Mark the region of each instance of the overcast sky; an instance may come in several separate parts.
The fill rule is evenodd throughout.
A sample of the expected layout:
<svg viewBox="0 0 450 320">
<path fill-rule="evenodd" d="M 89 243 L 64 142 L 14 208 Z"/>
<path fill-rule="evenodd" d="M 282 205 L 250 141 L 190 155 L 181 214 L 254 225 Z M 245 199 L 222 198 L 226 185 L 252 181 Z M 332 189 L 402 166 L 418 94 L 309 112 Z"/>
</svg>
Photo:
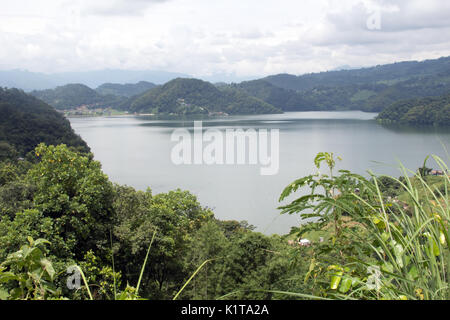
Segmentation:
<svg viewBox="0 0 450 320">
<path fill-rule="evenodd" d="M 344 66 L 361 67 L 407 60 L 421 60 L 450 55 L 450 1 L 434 0 L 188 0 L 0 0 L 0 70 L 18 69 L 40 72 L 87 71 L 103 69 L 160 70 L 184 73 L 194 76 L 205 76 L 213 74 L 232 73 L 239 77 L 254 77 L 285 72 L 295 74 L 329 70 Z"/>
</svg>

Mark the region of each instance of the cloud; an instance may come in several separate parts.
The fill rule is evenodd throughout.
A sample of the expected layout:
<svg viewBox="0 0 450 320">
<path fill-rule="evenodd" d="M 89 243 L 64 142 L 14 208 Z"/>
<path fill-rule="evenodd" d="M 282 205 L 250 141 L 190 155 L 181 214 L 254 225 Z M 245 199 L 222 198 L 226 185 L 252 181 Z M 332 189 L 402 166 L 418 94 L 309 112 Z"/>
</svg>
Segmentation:
<svg viewBox="0 0 450 320">
<path fill-rule="evenodd" d="M 450 2 L 445 2 L 437 0 L 429 0 L 425 3 L 419 0 L 396 0 L 392 1 L 380 0 L 376 0 L 369 2 L 360 2 L 354 5 L 350 10 L 337 13 L 332 13 L 327 15 L 328 21 L 334 25 L 338 30 L 343 31 L 368 30 L 367 25 L 367 19 L 372 15 L 378 11 L 380 20 L 380 32 L 394 32 L 414 30 L 443 28 L 450 27 Z"/>
<path fill-rule="evenodd" d="M 79 71 L 104 69 L 163 70 L 194 75 L 233 74 L 239 77 L 257 77 L 284 72 L 298 74 L 310 72 L 330 70 L 342 65 L 365 66 L 415 59 L 420 60 L 450 55 L 450 18 L 450 3 L 436 0 L 400 0 L 396 1 L 378 0 L 284 0 L 281 4 L 274 0 L 234 0 L 222 1 L 200 0 L 95 0 L 49 0 L 35 1 L 17 0 L 3 5 L 0 15 L 0 60 L 2 69 L 19 68 L 42 72 Z M 379 31 L 367 29 L 367 19 L 375 10 L 380 10 L 381 23 Z"/>
<path fill-rule="evenodd" d="M 95 1 L 95 3 L 90 5 L 83 10 L 83 13 L 88 15 L 111 16 L 125 16 L 144 15 L 146 9 L 150 6 L 154 4 L 167 2 L 172 0 L 111 0 L 109 1 Z"/>
<path fill-rule="evenodd" d="M 274 36 L 272 32 L 262 32 L 262 31 L 255 28 L 254 29 L 250 29 L 237 32 L 236 32 L 232 34 L 232 38 L 252 40 L 270 37 Z"/>
</svg>

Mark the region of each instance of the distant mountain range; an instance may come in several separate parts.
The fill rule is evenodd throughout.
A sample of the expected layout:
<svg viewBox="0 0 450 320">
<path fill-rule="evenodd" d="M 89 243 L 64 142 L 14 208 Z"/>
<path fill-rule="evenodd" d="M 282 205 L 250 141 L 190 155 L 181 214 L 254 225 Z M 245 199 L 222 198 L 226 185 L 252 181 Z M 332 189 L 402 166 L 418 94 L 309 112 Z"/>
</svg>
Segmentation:
<svg viewBox="0 0 450 320">
<path fill-rule="evenodd" d="M 350 70 L 333 71 L 296 76 L 288 74 L 273 75 L 259 80 L 245 82 L 238 85 L 256 96 L 286 111 L 323 110 L 358 110 L 378 112 L 397 101 L 405 99 L 428 97 L 442 95 L 450 91 L 450 57 L 444 57 L 439 59 L 416 62 L 403 62 L 373 67 Z M 274 87 L 270 87 L 263 82 L 270 83 Z M 278 88 L 285 89 L 283 93 Z"/>
<path fill-rule="evenodd" d="M 415 61 L 409 61 L 364 68 L 348 70 L 343 70 L 313 73 L 297 76 L 289 74 L 281 74 L 269 76 L 262 79 L 276 86 L 287 89 L 303 92 L 319 87 L 331 87 L 351 85 L 374 84 L 386 84 L 390 85 L 408 80 L 421 78 L 429 76 L 450 76 L 450 57 L 443 57 L 438 59 L 428 60 L 419 62 Z"/>
<path fill-rule="evenodd" d="M 89 84 L 97 83 L 95 79 L 75 84 L 67 84 L 54 89 L 36 90 L 30 93 L 58 109 L 66 109 L 82 105 L 115 108 L 133 112 L 156 113 L 174 113 L 187 114 L 211 112 L 223 112 L 231 114 L 258 113 L 274 113 L 283 111 L 344 110 L 357 110 L 378 112 L 401 100 L 440 96 L 450 92 L 450 56 L 438 59 L 419 62 L 411 61 L 366 68 L 315 73 L 298 76 L 287 74 L 274 75 L 260 79 L 235 83 L 212 83 L 187 77 L 176 77 L 159 86 L 157 81 L 153 82 L 146 81 L 138 77 L 150 76 L 149 73 L 110 71 L 108 82 L 100 84 L 96 89 L 89 88 Z M 124 79 L 129 79 L 136 76 L 140 82 L 132 83 L 123 83 Z M 97 72 L 97 80 L 106 75 L 101 72 Z M 81 77 L 92 73 L 71 74 Z M 165 73 L 167 79 L 176 75 Z"/>
<path fill-rule="evenodd" d="M 8 71 L 0 71 L 0 87 L 12 87 L 21 89 L 27 91 L 50 89 L 72 83 L 81 83 L 90 87 L 95 88 L 105 83 L 117 83 L 121 84 L 130 83 L 135 83 L 141 81 L 147 81 L 158 84 L 162 84 L 178 77 L 189 77 L 189 75 L 162 71 L 138 71 L 116 70 L 106 70 L 83 72 L 72 72 L 48 74 L 32 72 L 20 70 L 12 70 Z"/>
</svg>

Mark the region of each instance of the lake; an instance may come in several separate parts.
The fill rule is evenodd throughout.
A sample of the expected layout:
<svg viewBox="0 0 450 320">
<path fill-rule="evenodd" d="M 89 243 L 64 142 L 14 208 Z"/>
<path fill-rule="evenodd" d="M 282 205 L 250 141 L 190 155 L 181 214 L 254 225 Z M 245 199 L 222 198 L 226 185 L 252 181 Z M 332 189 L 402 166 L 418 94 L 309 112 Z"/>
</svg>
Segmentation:
<svg viewBox="0 0 450 320">
<path fill-rule="evenodd" d="M 377 114 L 355 111 L 339 112 L 292 112 L 274 115 L 235 116 L 203 120 L 203 129 L 215 128 L 223 132 L 227 129 L 279 129 L 279 169 L 277 175 L 260 175 L 260 165 L 175 165 L 171 159 L 171 151 L 177 143 L 170 140 L 174 129 L 185 128 L 192 132 L 194 120 L 153 120 L 147 117 L 121 116 L 115 117 L 69 118 L 73 129 L 87 142 L 95 156 L 102 164 L 103 169 L 113 182 L 129 185 L 141 190 L 151 188 L 154 194 L 179 188 L 190 191 L 197 196 L 202 205 L 212 208 L 216 217 L 222 220 L 246 220 L 260 231 L 266 234 L 289 232 L 290 228 L 301 223 L 298 216 L 279 215 L 278 199 L 284 187 L 297 178 L 316 172 L 313 161 L 318 152 L 333 152 L 344 159 L 338 164 L 338 169 L 347 169 L 364 175 L 369 169 L 376 173 L 388 174 L 399 176 L 398 163 L 399 159 L 408 169 L 414 170 L 423 165 L 424 158 L 431 153 L 441 157 L 448 163 L 447 149 L 450 143 L 450 129 L 389 127 L 379 125 L 374 119 Z M 437 167 L 431 161 L 427 167 Z"/>
</svg>

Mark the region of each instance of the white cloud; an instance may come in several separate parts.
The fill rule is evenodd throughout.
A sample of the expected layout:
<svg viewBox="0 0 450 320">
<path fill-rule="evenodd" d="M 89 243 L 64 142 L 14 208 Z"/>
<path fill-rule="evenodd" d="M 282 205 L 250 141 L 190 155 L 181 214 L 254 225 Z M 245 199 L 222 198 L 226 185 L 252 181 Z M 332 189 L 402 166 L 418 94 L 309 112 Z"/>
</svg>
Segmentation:
<svg viewBox="0 0 450 320">
<path fill-rule="evenodd" d="M 150 5 L 171 1 L 172 0 L 107 0 L 109 1 L 101 0 L 94 1 L 90 1 L 84 5 L 84 9 L 82 11 L 83 14 L 105 16 L 125 16 L 144 15 L 146 10 Z"/>
<path fill-rule="evenodd" d="M 74 71 L 105 69 L 163 70 L 185 73 L 197 76 L 232 73 L 241 76 L 260 76 L 282 72 L 301 73 L 328 70 L 342 65 L 365 66 L 402 60 L 434 58 L 450 54 L 450 3 L 436 0 L 400 0 L 396 1 L 378 0 L 245 0 L 212 1 L 208 0 L 113 0 L 30 1 L 18 0 L 2 4 L 0 16 L 0 60 L 2 69 L 19 68 L 43 72 Z M 381 30 L 367 30 L 366 22 L 371 12 L 376 9 L 381 10 Z"/>
</svg>

